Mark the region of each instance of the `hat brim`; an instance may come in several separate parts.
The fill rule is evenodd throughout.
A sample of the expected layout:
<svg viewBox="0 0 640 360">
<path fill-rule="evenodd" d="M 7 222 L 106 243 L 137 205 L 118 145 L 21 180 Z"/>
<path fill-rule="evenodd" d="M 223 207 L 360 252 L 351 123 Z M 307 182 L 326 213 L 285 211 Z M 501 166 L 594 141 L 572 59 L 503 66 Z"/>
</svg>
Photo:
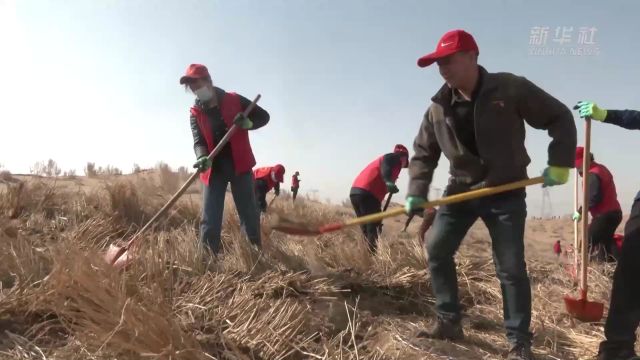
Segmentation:
<svg viewBox="0 0 640 360">
<path fill-rule="evenodd" d="M 180 84 L 182 85 L 187 84 L 198 78 L 196 78 L 191 76 L 185 76 L 187 75 L 180 77 Z"/>
<path fill-rule="evenodd" d="M 429 54 L 423 56 L 418 59 L 417 63 L 419 67 L 426 67 L 432 64 L 438 60 L 453 54 L 457 52 L 462 51 L 461 49 L 454 48 L 452 49 L 445 49 L 440 51 L 436 51 Z"/>
</svg>

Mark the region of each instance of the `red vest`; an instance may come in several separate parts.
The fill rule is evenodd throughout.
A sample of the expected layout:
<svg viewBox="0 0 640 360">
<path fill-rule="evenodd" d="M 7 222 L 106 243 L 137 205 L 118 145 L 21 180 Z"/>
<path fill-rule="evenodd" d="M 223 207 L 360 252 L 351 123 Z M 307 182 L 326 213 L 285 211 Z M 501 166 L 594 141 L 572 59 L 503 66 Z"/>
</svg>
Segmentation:
<svg viewBox="0 0 640 360">
<path fill-rule="evenodd" d="M 381 156 L 372 162 L 357 176 L 352 185 L 352 186 L 366 190 L 372 194 L 381 202 L 382 202 L 388 191 L 385 183 L 382 177 L 381 171 L 381 167 L 383 156 Z M 401 170 L 401 164 L 392 168 L 392 181 L 396 182 Z"/>
<path fill-rule="evenodd" d="M 267 186 L 267 192 L 271 190 L 275 187 L 276 182 L 272 179 L 271 174 L 273 167 L 262 167 L 254 170 L 253 173 L 254 177 L 254 181 L 256 180 L 260 180 L 260 179 L 266 182 Z"/>
<path fill-rule="evenodd" d="M 299 180 L 297 176 L 293 175 L 292 178 L 291 182 L 292 184 L 291 186 L 294 188 L 299 188 Z"/>
<path fill-rule="evenodd" d="M 256 163 L 249 140 L 248 130 L 238 128 L 233 136 L 229 139 L 234 165 L 235 173 L 240 174 L 251 170 Z M 222 99 L 218 99 L 221 114 L 226 126 L 230 129 L 237 114 L 243 111 L 240 101 L 240 97 L 235 93 L 228 91 Z M 194 106 L 190 108 L 191 114 L 195 116 L 200 130 L 206 141 L 209 154 L 215 148 L 216 144 L 213 138 L 213 134 L 208 117 L 199 107 Z M 200 174 L 202 182 L 208 185 L 211 172 L 216 169 L 211 168 Z"/>
<path fill-rule="evenodd" d="M 592 163 L 589 172 L 597 175 L 600 180 L 600 191 L 602 196 L 601 202 L 596 206 L 590 208 L 591 215 L 595 217 L 610 211 L 621 210 L 621 207 L 617 199 L 617 194 L 615 185 L 613 180 L 613 176 L 605 166 L 597 163 Z"/>
</svg>

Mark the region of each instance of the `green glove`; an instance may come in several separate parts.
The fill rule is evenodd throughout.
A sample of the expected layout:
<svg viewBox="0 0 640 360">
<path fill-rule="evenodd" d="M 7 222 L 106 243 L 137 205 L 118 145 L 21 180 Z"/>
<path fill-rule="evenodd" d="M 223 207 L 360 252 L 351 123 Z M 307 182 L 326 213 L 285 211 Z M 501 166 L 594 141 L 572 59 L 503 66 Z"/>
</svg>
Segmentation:
<svg viewBox="0 0 640 360">
<path fill-rule="evenodd" d="M 579 213 L 581 212 L 575 211 L 572 216 L 573 221 L 579 222 L 580 220 L 581 222 L 581 216 L 583 216 Z"/>
<path fill-rule="evenodd" d="M 595 103 L 588 101 L 579 101 L 573 108 L 574 110 L 578 110 L 580 117 L 584 118 L 585 117 L 590 117 L 595 120 L 600 121 L 604 121 L 607 115 L 607 110 L 599 108 Z"/>
<path fill-rule="evenodd" d="M 394 194 L 399 192 L 399 190 L 397 186 L 392 182 L 386 182 L 386 186 L 389 193 Z"/>
<path fill-rule="evenodd" d="M 405 203 L 405 212 L 410 215 L 414 213 L 419 212 L 422 210 L 420 206 L 424 204 L 427 200 L 426 199 L 422 197 L 412 196 L 408 196 Z"/>
<path fill-rule="evenodd" d="M 253 122 L 247 117 L 242 113 L 239 113 L 234 119 L 234 124 L 239 127 L 246 130 L 251 129 L 253 126 Z"/>
<path fill-rule="evenodd" d="M 549 166 L 544 170 L 542 175 L 544 179 L 543 187 L 545 187 L 564 184 L 568 181 L 570 168 L 566 167 Z"/>
<path fill-rule="evenodd" d="M 209 156 L 200 156 L 194 164 L 193 167 L 194 168 L 198 169 L 200 171 L 205 171 L 210 168 L 211 168 L 212 164 L 212 160 L 207 157 Z"/>
</svg>

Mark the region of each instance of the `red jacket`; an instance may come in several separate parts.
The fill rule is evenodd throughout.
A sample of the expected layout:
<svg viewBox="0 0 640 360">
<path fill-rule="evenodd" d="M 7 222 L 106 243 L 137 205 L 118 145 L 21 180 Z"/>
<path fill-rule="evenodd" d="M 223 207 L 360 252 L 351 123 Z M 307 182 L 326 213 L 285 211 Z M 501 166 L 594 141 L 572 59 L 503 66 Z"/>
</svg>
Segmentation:
<svg viewBox="0 0 640 360">
<path fill-rule="evenodd" d="M 299 188 L 299 180 L 297 176 L 295 175 L 293 175 L 291 181 L 292 185 L 290 186 L 293 188 Z"/>
<path fill-rule="evenodd" d="M 613 176 L 605 166 L 594 162 L 591 165 L 589 172 L 598 176 L 600 180 L 600 190 L 602 194 L 602 199 L 598 205 L 589 208 L 590 212 L 593 217 L 612 211 L 621 210 L 621 207 L 617 199 L 617 194 L 615 185 L 613 180 Z"/>
<path fill-rule="evenodd" d="M 254 179 L 255 180 L 263 180 L 266 182 L 267 186 L 267 192 L 271 190 L 275 187 L 276 183 L 272 178 L 271 175 L 272 170 L 274 170 L 274 167 L 260 167 L 262 168 L 258 168 L 253 171 Z"/>
<path fill-rule="evenodd" d="M 557 243 L 554 243 L 553 249 L 555 254 L 561 254 L 561 247 L 560 243 L 556 242 Z"/>
<path fill-rule="evenodd" d="M 384 156 L 380 156 L 369 164 L 356 178 L 351 186 L 354 187 L 363 189 L 373 194 L 381 203 L 388 192 L 385 182 L 382 177 L 381 168 L 382 160 Z M 402 168 L 400 164 L 392 168 L 392 181 L 396 181 Z"/>
<path fill-rule="evenodd" d="M 248 130 L 237 128 L 236 132 L 229 140 L 236 174 L 244 173 L 251 170 L 256 163 L 249 139 Z M 230 92 L 226 92 L 224 97 L 220 101 L 220 111 L 223 119 L 228 128 L 230 129 L 237 114 L 243 111 L 240 101 L 240 97 L 236 93 Z M 206 141 L 209 154 L 215 148 L 216 144 L 214 143 L 213 134 L 207 115 L 198 107 L 194 106 L 190 108 L 191 114 L 195 116 L 199 127 Z M 210 174 L 215 170 L 211 168 L 201 173 L 200 177 L 203 182 L 208 185 Z"/>
</svg>

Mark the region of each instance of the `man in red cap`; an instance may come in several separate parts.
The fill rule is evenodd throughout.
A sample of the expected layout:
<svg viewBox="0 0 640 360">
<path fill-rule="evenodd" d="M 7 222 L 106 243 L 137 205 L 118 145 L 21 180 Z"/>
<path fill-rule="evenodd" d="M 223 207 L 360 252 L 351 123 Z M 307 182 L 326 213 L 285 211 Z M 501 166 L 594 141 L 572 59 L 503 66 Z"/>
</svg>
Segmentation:
<svg viewBox="0 0 640 360">
<path fill-rule="evenodd" d="M 185 75 L 180 78 L 180 82 L 196 96 L 195 102 L 190 111 L 190 121 L 197 161 L 193 166 L 202 172 L 200 176 L 204 185 L 203 198 L 203 211 L 200 232 L 201 241 L 209 247 L 215 255 L 221 251 L 221 231 L 226 191 L 229 182 L 241 225 L 252 244 L 260 248 L 261 244 L 259 222 L 259 215 L 254 194 L 252 168 L 256 164 L 249 139 L 248 130 L 255 130 L 267 124 L 269 120 L 269 114 L 257 105 L 246 118 L 242 112 L 252 102 L 241 95 L 214 86 L 210 75 L 206 67 L 200 64 L 190 64 Z M 207 157 L 234 123 L 239 128 L 222 150 L 213 160 Z"/>
<path fill-rule="evenodd" d="M 267 209 L 266 194 L 273 189 L 276 197 L 280 195 L 280 183 L 283 183 L 284 179 L 285 170 L 284 165 L 278 164 L 272 167 L 262 167 L 254 170 L 255 186 L 255 190 L 258 206 L 261 212 L 266 212 Z"/>
<path fill-rule="evenodd" d="M 599 260 L 604 260 L 611 256 L 618 257 L 618 252 L 613 240 L 614 233 L 622 220 L 622 214 L 621 207 L 618 201 L 616 188 L 613 177 L 609 170 L 603 165 L 595 162 L 593 154 L 590 154 L 591 161 L 588 172 L 589 176 L 589 209 L 592 219 L 589 230 L 590 240 L 589 242 L 592 250 L 592 254 L 595 254 Z M 575 166 L 580 176 L 584 176 L 583 171 L 584 147 L 577 147 L 575 161 Z M 581 221 L 581 209 L 578 209 L 573 215 L 573 221 Z"/>
<path fill-rule="evenodd" d="M 604 330 L 605 340 L 599 344 L 598 360 L 636 360 L 640 359 L 635 353 L 636 332 L 640 324 L 640 282 L 637 277 L 640 272 L 640 192 L 638 192 L 634 199 L 630 214 L 624 228 L 624 239 L 619 260 L 614 273 L 609 308 Z M 629 130 L 640 130 L 640 111 L 630 110 L 607 110 L 590 101 L 580 101 L 573 108 L 579 111 L 580 117 L 587 117 L 600 122 L 616 125 Z"/>
<path fill-rule="evenodd" d="M 414 153 L 409 166 L 410 183 L 405 207 L 408 213 L 415 213 L 427 198 L 434 171 L 442 153 L 448 158 L 450 165 L 450 179 L 444 194 L 451 195 L 486 186 L 495 186 L 528 178 L 527 167 L 530 161 L 525 145 L 525 122 L 534 128 L 546 130 L 552 139 L 548 149 L 548 166 L 543 173 L 545 187 L 567 183 L 570 168 L 574 167 L 574 154 L 576 146 L 576 129 L 571 112 L 565 105 L 525 78 L 506 72 L 490 73 L 478 64 L 479 49 L 473 37 L 463 30 L 454 30 L 446 33 L 436 44 L 436 51 L 418 59 L 418 66 L 425 67 L 436 62 L 445 83 L 433 97 L 414 142 Z M 464 337 L 458 295 L 457 277 L 454 256 L 467 232 L 477 219 L 481 218 L 490 231 L 497 275 L 501 283 L 504 306 L 503 312 L 507 338 L 511 344 L 508 359 L 533 359 L 531 348 L 531 289 L 524 256 L 524 233 L 526 213 L 525 188 L 469 201 L 440 207 L 426 241 L 426 249 L 439 320 L 434 328 L 418 335 L 431 338 L 457 340 Z"/>
<path fill-rule="evenodd" d="M 299 176 L 300 175 L 298 171 L 296 171 L 292 176 L 291 182 L 292 201 L 295 202 L 299 188 L 300 181 Z"/>
<path fill-rule="evenodd" d="M 388 153 L 377 158 L 367 165 L 367 167 L 361 171 L 354 181 L 350 193 L 350 199 L 355 212 L 358 217 L 371 214 L 376 213 L 381 211 L 381 204 L 384 198 L 387 193 L 393 194 L 398 192 L 399 190 L 395 183 L 400 173 L 401 169 L 408 167 L 408 151 L 404 145 L 397 144 L 392 153 Z M 362 225 L 361 229 L 371 252 L 375 253 L 377 249 L 377 241 L 381 222 Z"/>
</svg>

